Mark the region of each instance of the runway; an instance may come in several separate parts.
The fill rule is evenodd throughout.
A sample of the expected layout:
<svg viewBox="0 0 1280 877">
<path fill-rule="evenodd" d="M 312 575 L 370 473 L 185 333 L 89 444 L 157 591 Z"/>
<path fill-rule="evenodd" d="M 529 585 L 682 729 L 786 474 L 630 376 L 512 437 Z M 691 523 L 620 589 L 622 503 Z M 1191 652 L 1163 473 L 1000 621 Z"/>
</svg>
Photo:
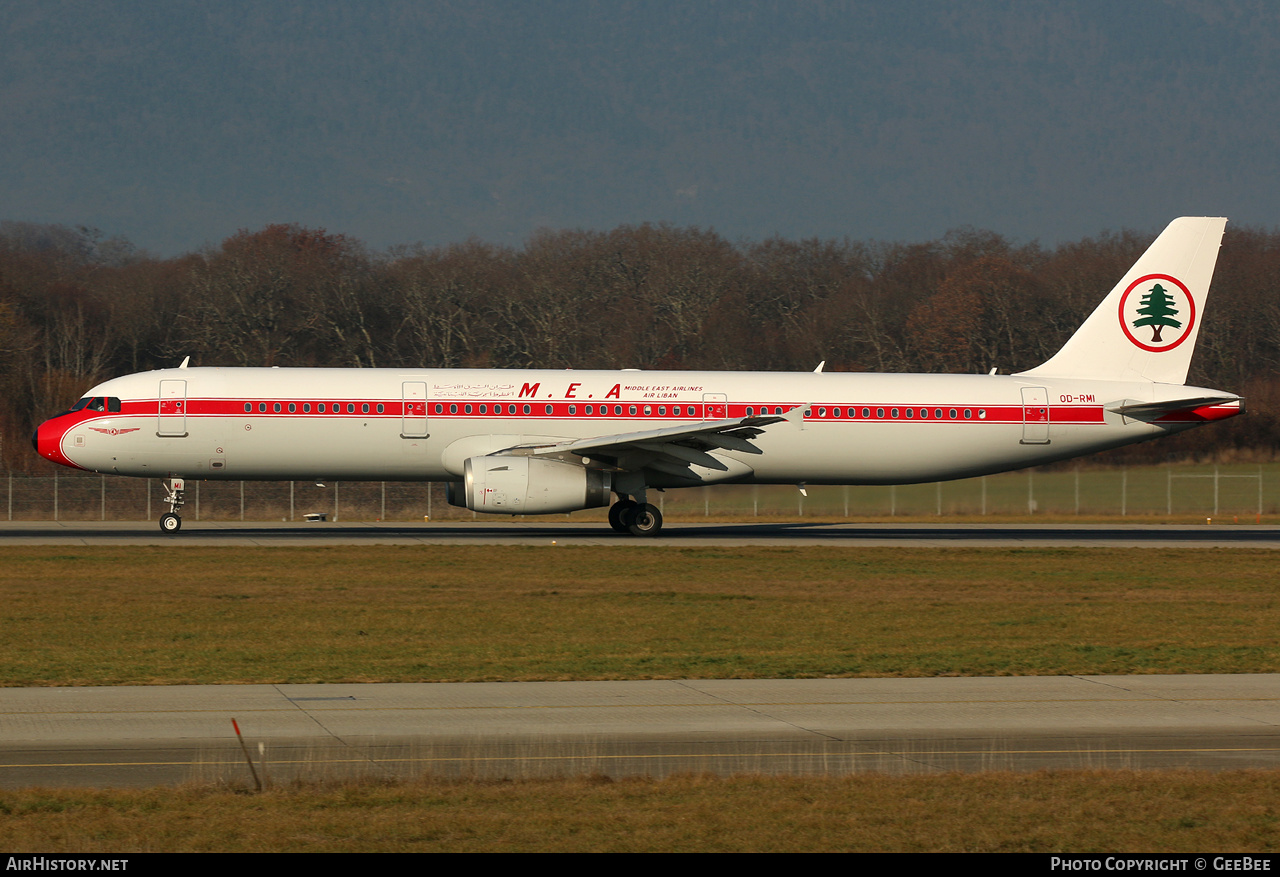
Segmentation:
<svg viewBox="0 0 1280 877">
<path fill-rule="evenodd" d="M 453 776 L 525 777 L 538 775 L 716 773 L 899 773 L 1056 768 L 1231 768 L 1280 766 L 1280 675 L 1192 675 L 887 679 L 706 680 L 452 684 L 278 685 L 0 689 L 0 786 L 150 786 L 196 781 L 254 784 L 231 721 L 237 721 L 258 776 L 275 783 L 294 778 Z"/>
<path fill-rule="evenodd" d="M 1036 547 L 1179 547 L 1280 549 L 1280 527 L 1254 524 L 1159 525 L 1147 524 L 867 524 L 787 522 L 759 523 L 669 523 L 657 538 L 640 538 L 612 533 L 606 524 L 523 520 L 514 522 L 380 523 L 238 523 L 185 521 L 179 534 L 162 534 L 154 522 L 10 522 L 0 528 L 0 545 L 68 545 L 299 546 L 348 544 L 449 545 L 482 544 L 654 546 L 797 546 Z"/>
</svg>

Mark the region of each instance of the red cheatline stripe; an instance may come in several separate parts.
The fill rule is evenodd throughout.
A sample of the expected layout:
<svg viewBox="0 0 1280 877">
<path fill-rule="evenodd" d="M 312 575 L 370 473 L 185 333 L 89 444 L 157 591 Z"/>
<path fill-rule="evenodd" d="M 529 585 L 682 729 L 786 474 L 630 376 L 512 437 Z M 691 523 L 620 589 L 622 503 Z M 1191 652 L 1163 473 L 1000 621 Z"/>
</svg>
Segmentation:
<svg viewBox="0 0 1280 877">
<path fill-rule="evenodd" d="M 724 412 L 711 412 L 701 403 L 610 402 L 606 404 L 557 401 L 433 401 L 427 403 L 426 417 L 507 419 L 511 417 L 648 420 L 674 421 L 712 417 L 740 418 L 751 415 L 790 411 L 797 402 L 759 404 L 736 402 L 724 405 Z M 1043 421 L 1043 413 L 1027 416 L 1022 405 L 852 403 L 815 403 L 809 406 L 808 422 L 876 422 L 1021 423 L 1026 420 Z M 171 412 L 171 416 L 324 418 L 347 417 L 398 419 L 407 415 L 402 399 L 333 400 L 187 398 L 184 412 Z M 76 425 L 93 420 L 158 415 L 159 400 L 126 400 L 120 413 L 77 411 Z M 1048 406 L 1050 423 L 1067 424 L 1104 423 L 1103 406 L 1082 406 Z M 1184 414 L 1187 420 L 1221 419 L 1236 412 L 1217 405 Z M 422 417 L 423 412 L 409 410 L 407 416 Z M 1180 413 L 1165 419 L 1184 419 Z M 361 410 L 368 403 L 370 411 Z M 246 403 L 253 409 L 245 412 Z"/>
</svg>

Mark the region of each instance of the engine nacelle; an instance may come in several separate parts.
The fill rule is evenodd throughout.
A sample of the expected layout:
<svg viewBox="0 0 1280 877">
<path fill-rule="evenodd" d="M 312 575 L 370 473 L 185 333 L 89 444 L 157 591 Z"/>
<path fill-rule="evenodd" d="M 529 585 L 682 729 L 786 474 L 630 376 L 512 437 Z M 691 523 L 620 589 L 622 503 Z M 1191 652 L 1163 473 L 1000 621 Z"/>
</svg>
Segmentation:
<svg viewBox="0 0 1280 877">
<path fill-rule="evenodd" d="M 559 513 L 606 506 L 610 503 L 611 473 L 559 461 L 525 456 L 472 456 L 464 462 L 464 481 L 450 483 L 446 491 L 451 504 L 490 514 L 536 514 Z"/>
</svg>

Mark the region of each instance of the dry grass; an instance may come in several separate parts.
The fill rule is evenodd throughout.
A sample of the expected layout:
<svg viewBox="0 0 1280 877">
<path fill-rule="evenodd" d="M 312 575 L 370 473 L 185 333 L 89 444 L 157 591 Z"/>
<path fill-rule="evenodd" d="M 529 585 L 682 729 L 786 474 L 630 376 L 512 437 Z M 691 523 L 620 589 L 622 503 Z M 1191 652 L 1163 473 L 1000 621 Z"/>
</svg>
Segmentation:
<svg viewBox="0 0 1280 877">
<path fill-rule="evenodd" d="M 7 548 L 0 552 L 0 682 L 9 685 L 163 684 L 249 682 L 430 681 L 929 675 L 1280 672 L 1274 552 L 1242 550 L 1096 549 L 687 548 L 373 547 L 299 548 Z"/>
<path fill-rule="evenodd" d="M 207 787 L 137 791 L 32 790 L 0 793 L 0 845 L 12 852 L 279 851 L 487 851 L 987 851 L 1006 852 L 1173 851 L 1273 852 L 1280 844 L 1280 776 L 1273 772 L 1074 772 L 914 777 L 858 776 L 835 778 L 793 778 L 682 776 L 661 780 L 588 778 L 497 782 L 427 780 L 411 783 L 361 783 L 301 786 L 254 795 Z"/>
</svg>

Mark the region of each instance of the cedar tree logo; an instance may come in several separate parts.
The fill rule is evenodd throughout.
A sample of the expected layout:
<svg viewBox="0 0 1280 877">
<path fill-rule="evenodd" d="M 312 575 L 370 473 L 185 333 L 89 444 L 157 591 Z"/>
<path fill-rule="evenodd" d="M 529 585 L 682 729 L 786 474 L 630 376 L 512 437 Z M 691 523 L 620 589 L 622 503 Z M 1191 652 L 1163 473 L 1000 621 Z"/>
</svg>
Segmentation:
<svg viewBox="0 0 1280 877">
<path fill-rule="evenodd" d="M 1122 329 L 1131 342 L 1141 349 L 1153 352 L 1163 352 L 1177 347 L 1189 336 L 1195 324 L 1196 310 L 1194 300 L 1186 286 L 1176 278 L 1163 274 L 1151 274 L 1134 281 L 1125 291 L 1120 300 L 1119 317 Z"/>
</svg>

